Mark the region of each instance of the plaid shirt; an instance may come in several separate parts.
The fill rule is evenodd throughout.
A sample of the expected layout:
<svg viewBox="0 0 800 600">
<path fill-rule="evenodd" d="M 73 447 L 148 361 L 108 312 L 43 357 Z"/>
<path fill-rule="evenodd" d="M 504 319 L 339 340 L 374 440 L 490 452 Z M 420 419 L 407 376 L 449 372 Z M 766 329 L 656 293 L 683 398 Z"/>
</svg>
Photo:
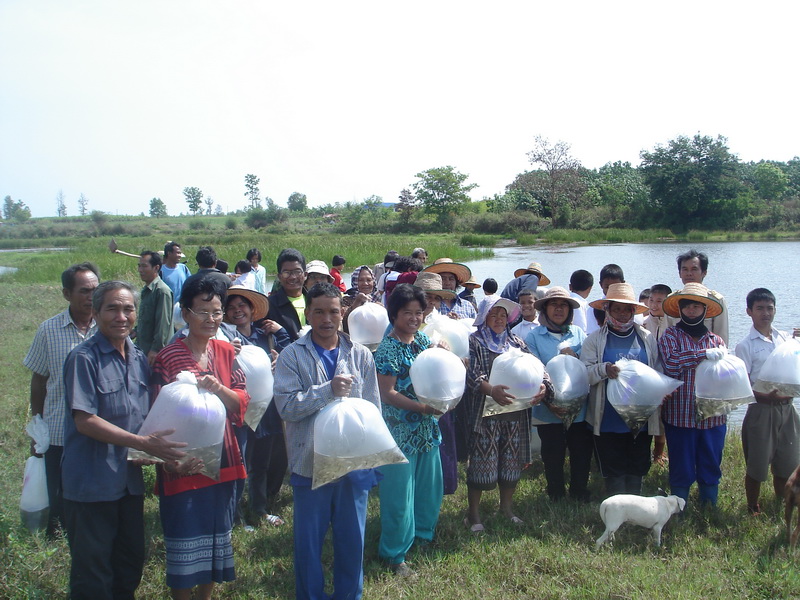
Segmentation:
<svg viewBox="0 0 800 600">
<path fill-rule="evenodd" d="M 710 429 L 726 423 L 726 416 L 711 417 L 697 423 L 695 397 L 695 378 L 696 368 L 705 358 L 705 349 L 725 346 L 721 337 L 709 331 L 697 341 L 675 325 L 667 329 L 658 343 L 659 352 L 662 358 L 665 375 L 684 382 L 663 405 L 662 416 L 664 422 L 677 427 L 704 429 Z"/>
<path fill-rule="evenodd" d="M 446 315 L 452 312 L 458 315 L 459 319 L 468 318 L 476 318 L 477 314 L 475 307 L 468 301 L 467 301 L 457 296 L 453 299 L 453 303 L 452 307 L 448 306 L 446 301 L 442 301 L 440 305 L 439 312 L 444 315 Z"/>
<path fill-rule="evenodd" d="M 64 446 L 64 422 L 66 410 L 63 369 L 66 358 L 71 350 L 93 335 L 97 330 L 95 320 L 91 322 L 88 332 L 84 337 L 75 325 L 68 309 L 43 322 L 38 329 L 28 353 L 23 361 L 23 365 L 40 376 L 47 377 L 45 402 L 42 416 L 49 429 L 51 446 Z"/>
</svg>

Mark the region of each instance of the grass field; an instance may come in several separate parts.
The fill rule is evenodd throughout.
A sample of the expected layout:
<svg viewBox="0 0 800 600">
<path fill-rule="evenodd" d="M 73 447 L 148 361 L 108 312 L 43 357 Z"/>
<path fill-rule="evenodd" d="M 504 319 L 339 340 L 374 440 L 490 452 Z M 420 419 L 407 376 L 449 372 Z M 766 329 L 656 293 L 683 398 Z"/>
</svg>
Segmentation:
<svg viewBox="0 0 800 600">
<path fill-rule="evenodd" d="M 551 599 L 791 598 L 800 596 L 800 574 L 797 555 L 787 551 L 781 509 L 762 495 L 765 514 L 755 519 L 746 514 L 742 484 L 744 468 L 738 434 L 730 433 L 725 452 L 719 509 L 702 512 L 693 502 L 683 519 L 672 521 L 665 530 L 662 549 L 653 548 L 644 529 L 622 528 L 613 547 L 594 552 L 594 542 L 603 529 L 594 504 L 550 503 L 545 493 L 541 463 L 537 461 L 525 471 L 516 496 L 518 513 L 526 525 L 516 528 L 496 513 L 497 493 L 485 493 L 482 511 L 486 517 L 487 534 L 475 538 L 462 524 L 467 499 L 463 479 L 456 494 L 445 498 L 435 541 L 427 548 L 413 550 L 409 558 L 420 576 L 415 580 L 394 580 L 377 556 L 379 517 L 377 494 L 370 496 L 365 562 L 365 599 L 483 599 L 534 598 Z M 24 462 L 29 448 L 23 429 L 28 417 L 29 372 L 20 364 L 39 322 L 64 308 L 57 286 L 33 285 L 0 285 L 0 362 L 0 515 L 0 599 L 63 598 L 68 582 L 69 552 L 63 539 L 51 543 L 28 534 L 19 524 L 18 504 Z M 290 491 L 283 489 L 278 510 L 288 523 L 285 527 L 233 532 L 238 580 L 217 589 L 217 598 L 294 598 Z M 139 598 L 166 598 L 164 579 L 164 553 L 155 498 L 146 501 L 148 556 Z M 654 467 L 644 482 L 648 494 L 667 486 L 666 470 Z M 593 472 L 590 489 L 596 498 L 602 497 L 602 480 Z"/>
</svg>

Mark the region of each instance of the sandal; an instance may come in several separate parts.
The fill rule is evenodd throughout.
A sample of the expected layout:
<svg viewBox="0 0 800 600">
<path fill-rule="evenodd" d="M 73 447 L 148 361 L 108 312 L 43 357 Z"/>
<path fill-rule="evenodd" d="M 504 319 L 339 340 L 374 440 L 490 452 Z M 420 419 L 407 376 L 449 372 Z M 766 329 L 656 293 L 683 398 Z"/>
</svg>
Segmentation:
<svg viewBox="0 0 800 600">
<path fill-rule="evenodd" d="M 471 524 L 468 517 L 465 517 L 463 522 L 466 527 L 470 529 L 470 533 L 477 534 L 483 533 L 485 529 L 483 524 L 479 523 L 475 524 Z"/>
<path fill-rule="evenodd" d="M 284 520 L 280 517 L 276 515 L 267 514 L 262 517 L 264 521 L 265 521 L 270 525 L 274 527 L 278 527 L 285 524 Z"/>
<path fill-rule="evenodd" d="M 512 515 L 509 519 L 510 519 L 511 523 L 517 526 L 521 526 L 524 525 L 524 521 L 516 515 Z"/>
</svg>

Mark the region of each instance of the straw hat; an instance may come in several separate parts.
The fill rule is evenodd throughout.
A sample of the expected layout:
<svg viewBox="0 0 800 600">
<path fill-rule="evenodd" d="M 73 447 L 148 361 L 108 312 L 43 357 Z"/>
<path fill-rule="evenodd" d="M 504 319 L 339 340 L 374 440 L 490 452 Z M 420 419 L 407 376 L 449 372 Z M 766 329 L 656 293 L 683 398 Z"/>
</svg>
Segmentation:
<svg viewBox="0 0 800 600">
<path fill-rule="evenodd" d="M 442 289 L 442 283 L 441 276 L 433 272 L 423 271 L 418 274 L 414 285 L 427 293 L 430 293 L 441 297 L 445 299 L 453 299 L 457 294 L 451 290 L 446 290 Z"/>
<path fill-rule="evenodd" d="M 617 283 L 609 286 L 606 297 L 589 303 L 592 308 L 604 310 L 606 302 L 616 302 L 635 306 L 635 314 L 642 314 L 650 310 L 647 306 L 637 301 L 633 287 L 627 283 Z"/>
<path fill-rule="evenodd" d="M 544 297 L 535 301 L 534 306 L 536 310 L 543 311 L 545 308 L 547 302 L 552 299 L 562 299 L 566 301 L 572 309 L 577 309 L 580 305 L 578 301 L 571 297 L 568 291 L 562 287 L 556 286 L 547 290 Z"/>
<path fill-rule="evenodd" d="M 452 273 L 456 278 L 459 284 L 464 285 L 472 276 L 471 270 L 464 264 L 454 262 L 449 258 L 440 258 L 435 261 L 433 265 L 427 267 L 424 271 L 432 272 L 437 274 L 446 273 Z"/>
<path fill-rule="evenodd" d="M 699 283 L 687 283 L 682 290 L 677 291 L 669 295 L 664 299 L 662 307 L 667 316 L 680 318 L 679 300 L 690 300 L 704 304 L 707 307 L 706 318 L 712 318 L 719 315 L 723 312 L 723 308 L 720 302 L 714 297 L 713 292 L 703 285 Z"/>
<path fill-rule="evenodd" d="M 266 317 L 268 313 L 268 301 L 267 296 L 263 294 L 240 285 L 234 285 L 229 288 L 227 292 L 228 300 L 232 296 L 240 296 L 248 300 L 252 307 L 252 321 L 257 321 Z M 224 320 L 228 322 L 227 313 Z"/>
<path fill-rule="evenodd" d="M 474 275 L 471 275 L 469 279 L 463 283 L 463 286 L 469 288 L 476 289 L 482 286 L 481 285 L 481 284 L 476 281 L 474 277 Z"/>
<path fill-rule="evenodd" d="M 329 282 L 333 282 L 333 278 L 330 274 L 330 272 L 325 262 L 320 260 L 313 260 L 306 264 L 306 276 L 312 273 L 322 274 L 326 276 Z"/>
<path fill-rule="evenodd" d="M 545 286 L 551 283 L 551 282 L 547 276 L 543 274 L 541 265 L 537 262 L 531 262 L 527 268 L 522 268 L 515 270 L 514 275 L 515 278 L 519 277 L 525 274 L 533 274 L 539 277 L 539 286 Z"/>
</svg>

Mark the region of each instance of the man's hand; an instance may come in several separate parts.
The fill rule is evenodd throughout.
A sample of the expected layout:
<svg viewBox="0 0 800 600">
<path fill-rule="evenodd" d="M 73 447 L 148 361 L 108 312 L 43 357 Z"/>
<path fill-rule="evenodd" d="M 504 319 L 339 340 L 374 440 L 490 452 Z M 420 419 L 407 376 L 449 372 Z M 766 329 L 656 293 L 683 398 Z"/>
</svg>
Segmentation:
<svg viewBox="0 0 800 600">
<path fill-rule="evenodd" d="M 186 454 L 176 449 L 186 447 L 188 443 L 182 442 L 175 442 L 164 439 L 164 436 L 174 433 L 175 429 L 169 429 L 155 432 L 147 436 L 140 436 L 142 439 L 141 450 L 152 456 L 159 458 L 165 461 L 176 461 L 184 458 Z"/>
<path fill-rule="evenodd" d="M 452 311 L 447 314 L 447 316 L 450 318 L 455 320 L 459 320 L 461 318 L 454 312 L 456 311 Z"/>
<path fill-rule="evenodd" d="M 336 375 L 331 380 L 331 387 L 334 397 L 349 397 L 352 388 L 353 380 L 353 375 Z"/>
<path fill-rule="evenodd" d="M 710 361 L 717 361 L 721 359 L 728 354 L 726 348 L 720 348 L 712 348 L 706 349 L 705 354 L 705 358 Z"/>
<path fill-rule="evenodd" d="M 237 338 L 235 338 L 230 342 L 233 347 L 234 347 L 235 353 L 237 357 L 240 352 L 242 347 L 242 343 L 241 339 Z"/>
<path fill-rule="evenodd" d="M 270 333 L 274 334 L 283 327 L 274 320 L 266 319 L 262 322 L 262 328 L 266 333 Z"/>
<path fill-rule="evenodd" d="M 784 403 L 792 401 L 793 397 L 780 395 L 779 394 L 777 389 L 773 389 L 766 395 L 768 399 L 772 402 L 782 402 Z"/>
<path fill-rule="evenodd" d="M 155 361 L 156 357 L 158 353 L 157 351 L 152 350 L 148 352 L 147 357 L 148 364 L 152 367 Z"/>
<path fill-rule="evenodd" d="M 578 356 L 572 348 L 568 347 L 563 347 L 565 348 L 560 349 L 559 354 L 564 354 L 578 358 Z"/>
<path fill-rule="evenodd" d="M 510 387 L 506 385 L 499 384 L 492 387 L 490 395 L 495 401 L 498 405 L 502 406 L 506 406 L 511 404 L 516 397 L 506 392 Z"/>
</svg>

